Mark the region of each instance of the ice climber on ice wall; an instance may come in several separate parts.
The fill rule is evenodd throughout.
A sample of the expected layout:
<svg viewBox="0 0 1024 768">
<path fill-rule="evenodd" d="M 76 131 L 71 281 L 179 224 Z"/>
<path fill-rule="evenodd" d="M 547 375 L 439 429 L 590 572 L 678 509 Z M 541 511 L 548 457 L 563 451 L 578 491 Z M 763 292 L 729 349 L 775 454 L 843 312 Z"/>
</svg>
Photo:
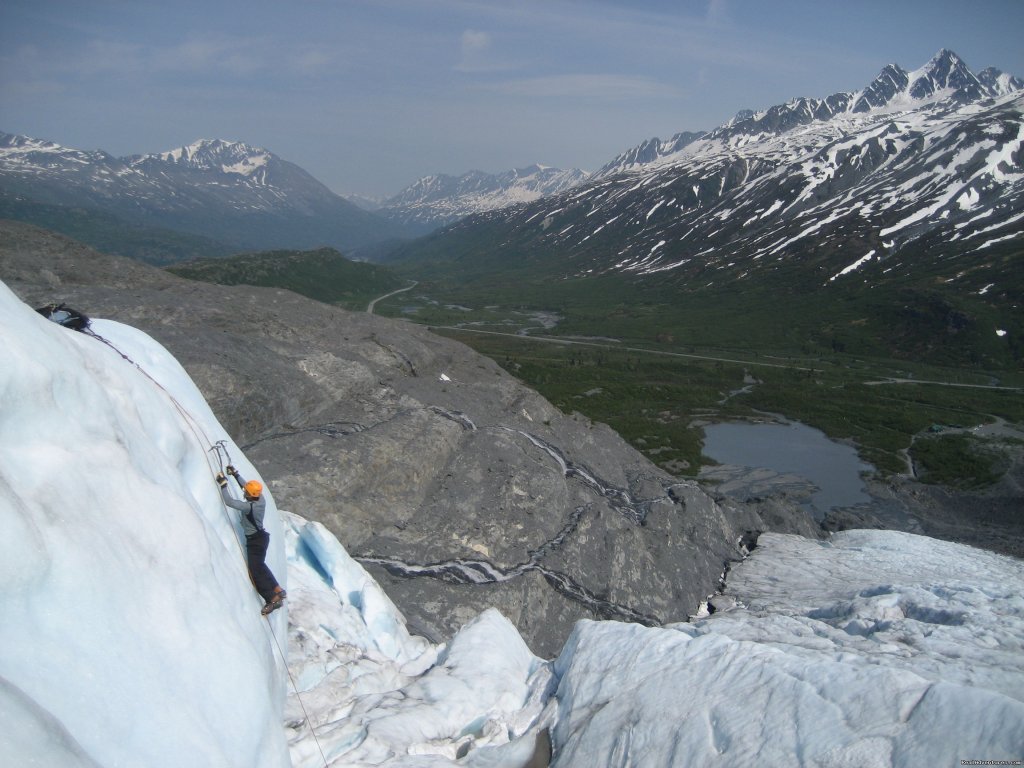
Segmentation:
<svg viewBox="0 0 1024 768">
<path fill-rule="evenodd" d="M 243 500 L 237 500 L 230 493 L 226 476 L 219 472 L 216 477 L 225 505 L 241 512 L 241 522 L 246 540 L 246 552 L 249 574 L 254 586 L 264 600 L 263 615 L 267 615 L 281 606 L 286 595 L 265 560 L 270 540 L 270 535 L 263 526 L 266 507 L 262 484 L 256 480 L 245 481 L 236 468 L 230 464 L 226 467 L 226 472 L 234 478 L 243 492 Z"/>
<path fill-rule="evenodd" d="M 93 319 L 92 327 L 138 365 L 96 339 L 44 320 L 0 283 L 0 531 L 0 611 L 0 764 L 7 766 L 146 766 L 150 768 L 215 765 L 278 768 L 289 765 L 288 743 L 281 727 L 287 679 L 271 633 L 285 641 L 286 611 L 262 619 L 240 552 L 240 530 L 225 509 L 212 478 L 211 458 L 197 434 L 225 435 L 202 395 L 176 360 L 148 335 L 121 323 Z M 266 526 L 277 542 L 268 555 L 273 568 L 285 569 L 281 522 L 272 498 L 267 496 Z M 74 491 L 74 509 L 54 487 L 54 478 Z M 252 477 L 256 471 L 240 456 L 237 466 Z"/>
</svg>

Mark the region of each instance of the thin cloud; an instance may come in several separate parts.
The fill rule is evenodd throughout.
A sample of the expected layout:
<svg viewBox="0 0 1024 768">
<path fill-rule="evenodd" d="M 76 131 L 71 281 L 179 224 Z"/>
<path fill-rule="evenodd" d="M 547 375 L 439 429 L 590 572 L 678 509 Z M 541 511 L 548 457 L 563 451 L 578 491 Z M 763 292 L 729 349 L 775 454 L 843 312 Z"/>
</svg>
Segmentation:
<svg viewBox="0 0 1024 768">
<path fill-rule="evenodd" d="M 84 51 L 66 67 L 76 73 L 88 75 L 133 72 L 137 71 L 142 67 L 144 59 L 144 50 L 141 45 L 107 40 L 92 40 L 86 46 Z M 60 68 L 60 62 L 53 63 Z"/>
<path fill-rule="evenodd" d="M 648 78 L 609 74 L 571 74 L 517 79 L 479 87 L 483 89 L 517 96 L 547 98 L 563 98 L 570 97 L 608 101 L 618 101 L 634 98 L 676 98 L 681 94 L 677 88 Z"/>
<path fill-rule="evenodd" d="M 727 5 L 727 0 L 709 0 L 706 18 L 707 22 L 712 25 L 720 25 L 728 23 L 731 19 Z"/>
<path fill-rule="evenodd" d="M 291 60 L 291 69 L 300 74 L 309 76 L 322 74 L 330 71 L 337 59 L 334 53 L 318 48 L 298 52 Z"/>
<path fill-rule="evenodd" d="M 492 35 L 488 32 L 475 29 L 465 29 L 460 38 L 460 60 L 455 69 L 460 72 L 467 73 L 483 73 L 507 71 L 517 68 L 515 64 L 503 59 L 496 53 Z"/>
<path fill-rule="evenodd" d="M 253 52 L 262 49 L 251 40 L 229 40 L 191 39 L 173 46 L 154 50 L 149 58 L 148 64 L 156 71 L 206 72 L 217 71 L 243 76 L 254 74 L 268 67 L 268 62 Z"/>
<path fill-rule="evenodd" d="M 462 47 L 462 52 L 464 56 L 478 55 L 490 47 L 491 43 L 491 37 L 489 33 L 477 30 L 468 29 L 463 32 L 461 39 Z"/>
</svg>

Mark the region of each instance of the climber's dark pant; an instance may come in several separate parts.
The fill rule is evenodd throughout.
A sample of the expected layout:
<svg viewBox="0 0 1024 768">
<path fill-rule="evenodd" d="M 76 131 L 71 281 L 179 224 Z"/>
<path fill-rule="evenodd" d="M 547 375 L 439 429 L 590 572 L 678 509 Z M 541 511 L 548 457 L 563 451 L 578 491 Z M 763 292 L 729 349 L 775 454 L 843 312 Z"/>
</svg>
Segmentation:
<svg viewBox="0 0 1024 768">
<path fill-rule="evenodd" d="M 256 589 L 265 601 L 269 601 L 278 583 L 270 568 L 264 563 L 269 544 L 270 537 L 268 532 L 262 531 L 246 537 L 247 562 L 250 575 Z"/>
</svg>

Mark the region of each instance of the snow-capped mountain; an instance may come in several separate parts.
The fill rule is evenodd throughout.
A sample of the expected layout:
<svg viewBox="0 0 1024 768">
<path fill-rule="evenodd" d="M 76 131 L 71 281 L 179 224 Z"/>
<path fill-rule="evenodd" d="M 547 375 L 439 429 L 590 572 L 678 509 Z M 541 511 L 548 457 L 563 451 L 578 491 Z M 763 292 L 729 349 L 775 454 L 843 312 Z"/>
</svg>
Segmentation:
<svg viewBox="0 0 1024 768">
<path fill-rule="evenodd" d="M 635 147 L 621 154 L 594 173 L 591 178 L 596 179 L 607 177 L 623 171 L 629 170 L 652 163 L 681 151 L 688 145 L 706 135 L 700 132 L 680 132 L 665 142 L 655 137 L 647 140 Z"/>
<path fill-rule="evenodd" d="M 578 169 L 565 170 L 535 165 L 496 174 L 472 171 L 457 177 L 442 174 L 424 177 L 382 204 L 378 211 L 383 216 L 406 225 L 417 226 L 427 231 L 449 224 L 468 215 L 499 209 L 518 204 L 532 202 L 546 196 L 556 194 L 576 186 L 588 178 L 588 174 Z"/>
<path fill-rule="evenodd" d="M 708 134 L 683 132 L 664 142 L 653 138 L 622 154 L 593 175 L 594 179 L 606 177 L 625 170 L 638 170 L 647 165 L 687 154 L 687 148 L 699 139 L 727 141 L 742 136 L 761 138 L 786 132 L 800 126 L 830 120 L 841 115 L 913 111 L 935 102 L 965 104 L 988 98 L 1003 96 L 1024 90 L 1024 80 L 1001 72 L 994 68 L 984 69 L 977 77 L 954 52 L 943 49 L 925 66 L 910 73 L 895 64 L 888 64 L 866 88 L 853 92 L 838 92 L 824 99 L 800 98 L 760 111 L 742 110 L 729 122 Z"/>
<path fill-rule="evenodd" d="M 879 281 L 927 269 L 959 290 L 994 293 L 1004 289 L 1008 271 L 1001 258 L 1009 251 L 1018 253 L 1024 236 L 1024 82 L 991 69 L 976 77 L 954 53 L 944 50 L 914 73 L 890 64 L 866 88 L 821 99 L 801 98 L 757 112 L 746 111 L 700 138 L 683 134 L 669 142 L 648 141 L 609 164 L 589 182 L 532 204 L 481 215 L 459 223 L 422 245 L 422 252 L 486 230 L 487 258 L 510 269 L 522 262 L 509 254 L 530 251 L 532 268 L 543 262 L 558 276 L 613 274 L 653 276 L 693 288 L 749 280 L 787 269 L 792 282 L 822 288 L 852 280 Z"/>
<path fill-rule="evenodd" d="M 164 173 L 169 167 L 180 171 L 185 170 L 235 175 L 245 178 L 254 186 L 267 186 L 276 182 L 280 187 L 286 165 L 267 150 L 239 142 L 230 142 L 219 140 L 201 140 L 170 151 L 128 158 L 129 165 L 148 175 Z"/>
<path fill-rule="evenodd" d="M 137 225 L 160 227 L 209 237 L 240 248 L 313 247 L 329 244 L 344 249 L 395 236 L 394 227 L 334 194 L 306 171 L 262 148 L 238 142 L 205 139 L 167 152 L 118 158 L 101 151 L 86 152 L 31 138 L 0 133 L 0 192 L 6 197 L 42 204 L 98 210 Z"/>
<path fill-rule="evenodd" d="M 377 211 L 384 203 L 386 198 L 381 197 L 358 195 L 351 194 L 345 196 L 345 199 L 366 211 Z"/>
</svg>

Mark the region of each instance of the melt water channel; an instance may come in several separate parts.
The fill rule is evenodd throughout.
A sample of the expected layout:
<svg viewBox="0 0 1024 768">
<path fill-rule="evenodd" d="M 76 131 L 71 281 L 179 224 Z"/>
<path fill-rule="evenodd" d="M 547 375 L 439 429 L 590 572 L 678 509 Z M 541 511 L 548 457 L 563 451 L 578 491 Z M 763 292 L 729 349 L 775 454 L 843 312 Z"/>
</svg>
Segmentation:
<svg viewBox="0 0 1024 768">
<path fill-rule="evenodd" d="M 710 424 L 704 428 L 705 438 L 703 453 L 721 464 L 758 470 L 769 470 L 781 476 L 766 484 L 780 486 L 782 490 L 788 485 L 784 476 L 795 476 L 810 482 L 814 487 L 807 501 L 801 504 L 819 521 L 830 509 L 856 506 L 871 502 L 860 473 L 872 471 L 874 467 L 861 461 L 854 448 L 831 440 L 822 432 L 797 422 L 773 423 L 732 423 Z M 765 477 L 755 479 L 757 485 L 766 488 Z M 742 481 L 730 485 L 749 485 Z"/>
</svg>

